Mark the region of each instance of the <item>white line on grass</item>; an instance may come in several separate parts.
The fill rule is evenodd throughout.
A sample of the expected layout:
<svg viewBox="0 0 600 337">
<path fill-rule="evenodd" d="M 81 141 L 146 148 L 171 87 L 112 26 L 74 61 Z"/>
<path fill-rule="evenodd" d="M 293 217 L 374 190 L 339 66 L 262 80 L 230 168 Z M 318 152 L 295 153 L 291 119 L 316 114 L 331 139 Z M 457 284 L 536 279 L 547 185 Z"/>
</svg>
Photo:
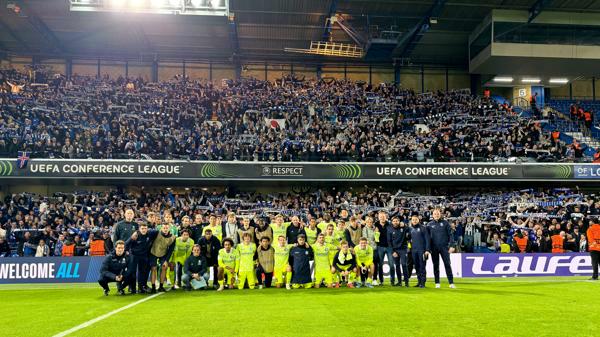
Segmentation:
<svg viewBox="0 0 600 337">
<path fill-rule="evenodd" d="M 113 315 L 132 307 L 154 298 L 164 293 L 158 293 L 142 299 L 115 310 L 112 311 L 93 319 L 83 323 L 65 331 L 58 333 L 52 337 L 61 337 L 66 336 L 72 333 L 87 327 L 95 323 L 105 319 Z"/>
</svg>

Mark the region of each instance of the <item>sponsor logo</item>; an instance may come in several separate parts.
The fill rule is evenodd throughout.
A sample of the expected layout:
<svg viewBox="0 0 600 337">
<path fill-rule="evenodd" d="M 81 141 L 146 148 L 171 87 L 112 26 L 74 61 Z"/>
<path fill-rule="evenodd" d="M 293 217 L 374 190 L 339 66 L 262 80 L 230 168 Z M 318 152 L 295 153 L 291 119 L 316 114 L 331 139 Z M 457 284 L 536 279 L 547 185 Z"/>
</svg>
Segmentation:
<svg viewBox="0 0 600 337">
<path fill-rule="evenodd" d="M 271 170 L 269 166 L 263 166 L 262 169 L 262 175 L 265 176 L 270 176 L 271 174 Z"/>
<path fill-rule="evenodd" d="M 13 169 L 13 163 L 6 160 L 2 160 L 1 162 L 0 160 L 0 176 L 8 176 L 12 175 Z"/>
<path fill-rule="evenodd" d="M 512 254 L 508 255 L 488 254 L 463 254 L 463 277 L 490 277 L 513 276 L 571 276 L 591 273 L 591 257 L 586 254 L 533 254 L 529 255 Z"/>
</svg>

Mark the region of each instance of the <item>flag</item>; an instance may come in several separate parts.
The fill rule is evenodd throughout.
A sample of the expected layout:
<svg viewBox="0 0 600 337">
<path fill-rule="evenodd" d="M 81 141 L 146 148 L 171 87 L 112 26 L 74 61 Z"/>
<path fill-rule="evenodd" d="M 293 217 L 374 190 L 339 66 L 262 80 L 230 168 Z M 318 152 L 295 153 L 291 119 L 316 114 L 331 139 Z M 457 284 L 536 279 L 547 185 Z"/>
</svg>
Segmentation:
<svg viewBox="0 0 600 337">
<path fill-rule="evenodd" d="M 18 154 L 17 163 L 17 167 L 20 169 L 25 168 L 27 164 L 30 157 L 29 153 L 24 151 L 19 151 Z"/>
<path fill-rule="evenodd" d="M 267 126 L 272 128 L 274 129 L 278 128 L 281 129 L 285 129 L 285 119 L 277 119 L 265 118 L 265 122 Z"/>
</svg>

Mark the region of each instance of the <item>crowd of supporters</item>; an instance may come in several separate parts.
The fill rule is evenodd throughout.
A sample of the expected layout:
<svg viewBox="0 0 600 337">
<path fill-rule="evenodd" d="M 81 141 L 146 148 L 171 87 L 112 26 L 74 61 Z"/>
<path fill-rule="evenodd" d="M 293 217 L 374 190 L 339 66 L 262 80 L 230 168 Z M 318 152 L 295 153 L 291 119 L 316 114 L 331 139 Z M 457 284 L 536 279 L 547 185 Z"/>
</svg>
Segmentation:
<svg viewBox="0 0 600 337">
<path fill-rule="evenodd" d="M 338 238 L 346 238 L 343 233 L 351 223 L 364 227 L 368 217 L 376 219 L 381 212 L 388 219 L 395 217 L 406 224 L 415 213 L 424 221 L 429 221 L 434 207 L 442 207 L 444 219 L 450 223 L 457 251 L 475 252 L 553 252 L 553 236 L 558 235 L 564 239 L 562 251 L 587 251 L 586 229 L 600 214 L 600 195 L 564 188 L 545 190 L 495 191 L 475 193 L 439 190 L 437 195 L 424 195 L 378 188 L 362 188 L 328 189 L 266 194 L 247 192 L 189 190 L 177 193 L 169 189 L 159 193 L 121 191 L 57 193 L 50 196 L 42 196 L 28 193 L 8 195 L 0 203 L 0 256 L 39 256 L 64 255 L 68 245 L 68 255 L 102 255 L 113 250 L 116 224 L 123 220 L 126 208 L 135 209 L 135 223 L 148 222 L 149 213 L 158 215 L 157 220 L 150 223 L 151 227 L 166 221 L 172 224 L 174 234 L 188 228 L 193 240 L 200 240 L 202 229 L 210 223 L 218 223 L 218 232 L 212 233 L 221 240 L 228 236 L 237 244 L 243 237 L 236 231 L 244 228 L 242 223 L 247 222 L 255 240 L 260 238 L 259 232 L 264 230 L 280 215 L 286 221 L 296 221 L 307 227 L 312 224 L 331 223 Z M 526 238 L 525 246 L 519 247 L 515 239 L 518 235 L 520 243 Z M 233 224 L 228 230 L 227 223 Z M 168 212 L 169 220 L 164 219 Z"/>
<path fill-rule="evenodd" d="M 273 83 L 254 79 L 228 80 L 217 84 L 206 81 L 192 81 L 180 76 L 168 81 L 152 83 L 139 79 L 73 76 L 69 79 L 40 70 L 34 72 L 35 76 L 10 69 L 0 71 L 0 156 L 16 157 L 19 150 L 30 152 L 32 158 L 134 158 L 216 160 L 277 161 L 499 161 L 519 157 L 542 161 L 580 161 L 584 156 L 582 149 L 552 138 L 549 132 L 544 131 L 540 122 L 519 116 L 508 105 L 501 105 L 489 99 L 471 96 L 467 91 L 420 93 L 387 84 L 373 84 L 335 79 L 307 80 L 290 75 Z"/>
</svg>

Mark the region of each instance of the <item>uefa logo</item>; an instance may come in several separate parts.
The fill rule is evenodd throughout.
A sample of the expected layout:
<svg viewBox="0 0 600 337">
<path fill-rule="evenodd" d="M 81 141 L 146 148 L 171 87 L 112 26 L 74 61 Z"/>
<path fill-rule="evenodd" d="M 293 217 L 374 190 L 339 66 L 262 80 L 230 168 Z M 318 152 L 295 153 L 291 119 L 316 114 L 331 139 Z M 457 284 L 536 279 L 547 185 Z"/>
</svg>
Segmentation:
<svg viewBox="0 0 600 337">
<path fill-rule="evenodd" d="M 272 172 L 271 174 L 271 168 L 268 166 L 263 166 L 262 169 L 262 176 L 271 176 Z"/>
</svg>

